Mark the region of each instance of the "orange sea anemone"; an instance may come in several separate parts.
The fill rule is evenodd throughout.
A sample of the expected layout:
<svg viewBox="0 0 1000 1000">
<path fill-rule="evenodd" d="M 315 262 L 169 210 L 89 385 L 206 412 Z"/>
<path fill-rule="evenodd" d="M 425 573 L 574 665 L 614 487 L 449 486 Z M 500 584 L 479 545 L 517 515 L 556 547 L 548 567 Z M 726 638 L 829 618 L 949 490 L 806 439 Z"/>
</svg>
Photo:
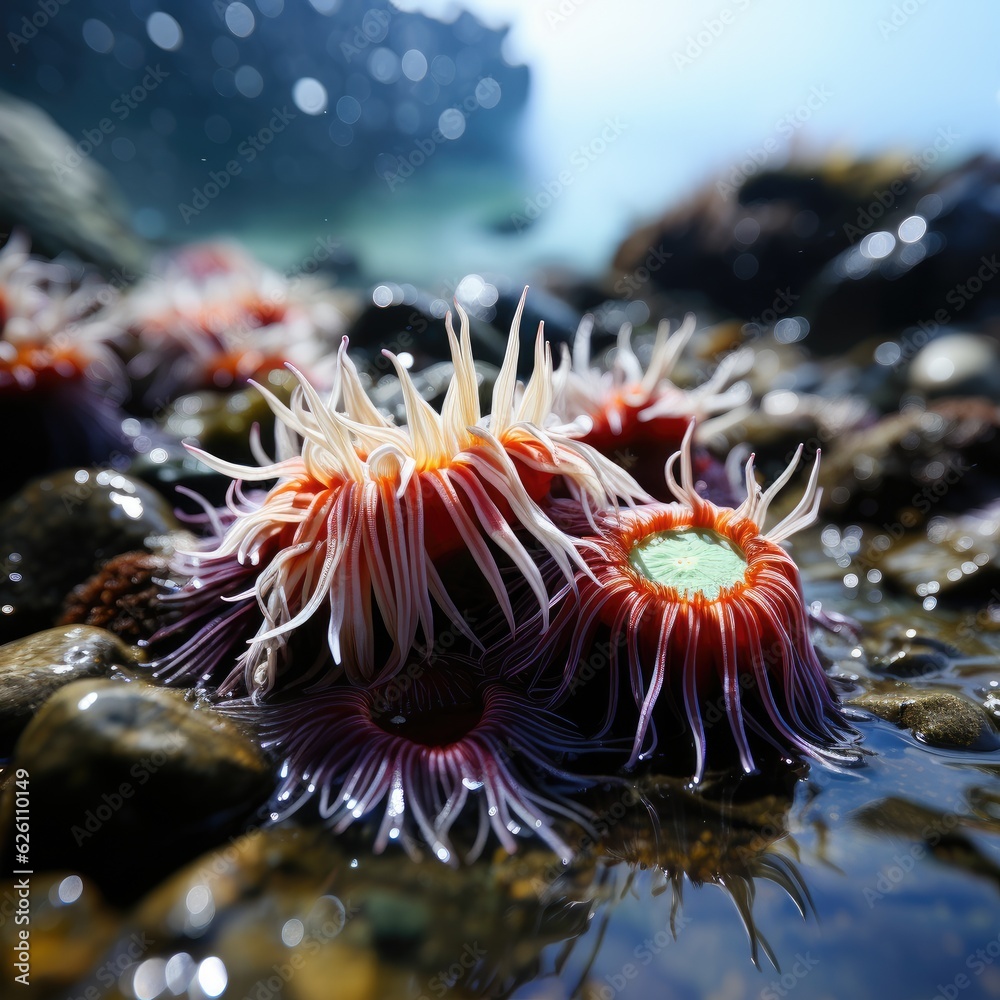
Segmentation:
<svg viewBox="0 0 1000 1000">
<path fill-rule="evenodd" d="M 217 589 L 216 581 L 252 577 L 251 585 L 232 598 L 242 608 L 225 619 L 245 625 L 247 605 L 256 602 L 257 629 L 223 689 L 243 688 L 259 697 L 272 689 L 291 633 L 321 613 L 333 661 L 361 684 L 391 677 L 419 641 L 425 649 L 434 645 L 435 605 L 460 633 L 473 635 L 442 575 L 442 562 L 461 551 L 470 554 L 479 572 L 461 581 L 462 598 L 485 583 L 513 631 L 516 625 L 502 563 L 526 581 L 546 622 L 550 597 L 542 573 L 520 536 L 527 536 L 544 549 L 567 581 L 587 571 L 575 540 L 558 529 L 540 505 L 557 477 L 588 511 L 642 494 L 630 476 L 552 421 L 552 360 L 539 328 L 533 375 L 521 392 L 515 378 L 523 297 L 513 322 L 488 417 L 481 414 L 467 316 L 460 310 L 460 336 L 447 324 L 455 373 L 439 414 L 418 394 L 407 370 L 392 353 L 385 353 L 397 371 L 406 405 L 407 426 L 394 426 L 369 400 L 343 343 L 339 354 L 334 389 L 325 401 L 300 373 L 289 406 L 259 386 L 277 419 L 278 460 L 253 468 L 225 462 L 194 450 L 209 467 L 240 481 L 277 481 L 264 496 L 231 503 L 231 522 L 213 550 L 192 554 L 184 571 L 191 581 L 176 598 L 188 621 L 199 606 L 199 593 Z M 378 636 L 387 635 L 392 648 L 384 653 L 375 648 Z M 186 664 L 190 644 L 177 653 Z M 162 669 L 175 678 L 176 663 Z"/>
<path fill-rule="evenodd" d="M 97 278 L 80 275 L 66 265 L 30 257 L 27 238 L 15 232 L 0 251 L 0 419 L 21 432 L 8 436 L 7 462 L 25 478 L 73 463 L 94 464 L 130 450 L 120 423 L 125 416 L 118 407 L 128 394 L 125 372 L 107 342 L 116 330 L 95 315 L 100 306 L 111 301 L 117 293 Z M 0 486 L 0 495 L 18 484 L 12 479 Z"/>
<path fill-rule="evenodd" d="M 109 325 L 95 320 L 94 314 L 98 306 L 116 295 L 112 289 L 92 277 L 78 283 L 65 265 L 31 258 L 25 235 L 14 233 L 0 252 L 0 392 L 29 392 L 89 376 L 121 382 L 122 371 L 105 343 L 113 331 Z"/>
<path fill-rule="evenodd" d="M 666 469 L 667 485 L 680 502 L 648 504 L 609 512 L 598 518 L 599 533 L 589 534 L 586 520 L 567 502 L 562 526 L 586 536 L 582 550 L 589 572 L 577 574 L 576 590 L 567 589 L 561 609 L 540 641 L 527 630 L 508 662 L 527 668 L 558 650 L 566 662 L 552 702 L 557 703 L 576 685 L 574 680 L 600 625 L 610 630 L 612 663 L 617 678 L 618 659 L 624 654 L 639 715 L 629 765 L 650 754 L 655 745 L 654 718 L 665 703 L 675 710 L 694 738 L 694 781 L 703 778 L 709 749 L 706 707 L 718 701 L 745 771 L 755 769 L 748 733 L 784 752 L 797 751 L 831 762 L 856 760 L 853 732 L 845 721 L 811 643 L 798 569 L 780 543 L 815 519 L 820 495 L 817 488 L 818 458 L 801 501 L 782 521 L 765 531 L 764 522 L 770 503 L 790 478 L 801 456 L 801 447 L 784 473 L 764 492 L 755 482 L 752 456 L 746 465 L 747 499 L 735 509 L 716 506 L 697 493 L 691 461 L 692 423 Z M 615 681 L 607 721 L 615 712 Z"/>
</svg>

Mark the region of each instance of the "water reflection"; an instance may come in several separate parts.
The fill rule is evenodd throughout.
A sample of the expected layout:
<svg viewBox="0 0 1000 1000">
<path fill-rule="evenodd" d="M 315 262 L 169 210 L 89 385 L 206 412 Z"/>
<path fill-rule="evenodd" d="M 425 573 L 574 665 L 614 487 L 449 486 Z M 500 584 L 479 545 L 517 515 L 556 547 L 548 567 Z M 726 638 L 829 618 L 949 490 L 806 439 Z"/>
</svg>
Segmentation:
<svg viewBox="0 0 1000 1000">
<path fill-rule="evenodd" d="M 116 943 L 93 959 L 93 969 L 113 969 L 120 994 L 131 998 L 247 996 L 282 968 L 295 983 L 296 996 L 311 997 L 336 974 L 346 996 L 520 997 L 598 995 L 618 948 L 608 935 L 624 901 L 669 894 L 669 920 L 647 931 L 648 940 L 634 951 L 639 964 L 657 965 L 688 932 L 683 895 L 714 884 L 730 898 L 749 937 L 749 957 L 755 965 L 762 954 L 777 970 L 783 955 L 770 945 L 754 914 L 755 895 L 763 881 L 776 884 L 805 919 L 813 910 L 810 893 L 794 859 L 796 848 L 788 833 L 788 814 L 799 775 L 783 768 L 769 776 L 711 785 L 697 796 L 673 779 L 649 778 L 636 785 L 604 789 L 594 802 L 599 837 L 582 841 L 574 861 L 565 866 L 540 847 L 454 871 L 432 861 L 412 862 L 399 855 L 353 857 L 348 843 L 332 841 L 325 832 L 284 827 L 257 830 L 181 870 L 142 901 Z M 99 890 L 75 876 L 61 876 L 36 904 L 40 947 L 55 947 L 60 939 L 42 909 L 62 912 L 62 934 L 100 908 Z M 77 991 L 93 983 L 93 974 L 75 982 Z"/>
<path fill-rule="evenodd" d="M 755 922 L 753 908 L 757 884 L 764 879 L 780 887 L 793 902 L 804 920 L 814 909 L 809 890 L 794 860 L 785 854 L 797 855 L 797 846 L 786 829 L 796 775 L 791 770 L 764 784 L 759 777 L 739 782 L 726 781 L 695 795 L 678 779 L 658 777 L 643 785 L 639 802 L 610 833 L 602 849 L 611 863 L 628 866 L 619 894 L 634 891 L 637 871 L 653 870 L 655 878 L 644 881 L 653 895 L 671 893 L 670 928 L 675 933 L 682 912 L 685 883 L 699 890 L 706 885 L 716 885 L 730 897 L 749 938 L 751 960 L 758 968 L 760 951 L 776 969 L 780 960 Z"/>
<path fill-rule="evenodd" d="M 858 810 L 852 818 L 863 829 L 883 835 L 897 849 L 890 862 L 880 868 L 873 883 L 864 889 L 865 898 L 873 905 L 895 890 L 924 858 L 931 858 L 940 864 L 979 878 L 1000 890 L 1000 865 L 972 838 L 975 833 L 1000 833 L 1000 819 L 996 811 L 1000 799 L 995 790 L 973 786 L 964 791 L 970 812 L 940 810 L 896 796 L 890 796 Z M 992 771 L 1000 769 L 993 764 Z"/>
</svg>

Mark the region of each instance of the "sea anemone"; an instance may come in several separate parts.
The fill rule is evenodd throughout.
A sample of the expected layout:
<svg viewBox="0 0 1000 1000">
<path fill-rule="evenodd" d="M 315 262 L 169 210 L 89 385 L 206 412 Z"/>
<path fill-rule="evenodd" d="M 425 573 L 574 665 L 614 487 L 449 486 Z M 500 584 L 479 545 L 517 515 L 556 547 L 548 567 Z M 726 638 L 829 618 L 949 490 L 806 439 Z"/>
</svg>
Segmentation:
<svg viewBox="0 0 1000 1000">
<path fill-rule="evenodd" d="M 666 463 L 667 484 L 680 503 L 656 503 L 607 512 L 597 518 L 600 533 L 585 538 L 582 550 L 590 573 L 577 575 L 577 590 L 566 589 L 563 605 L 547 632 L 527 629 L 508 663 L 515 670 L 540 661 L 564 640 L 565 666 L 552 703 L 564 698 L 600 624 L 611 630 L 611 660 L 616 678 L 622 646 L 627 657 L 631 685 L 639 714 L 629 766 L 650 754 L 655 745 L 654 711 L 663 692 L 672 708 L 680 708 L 695 742 L 694 781 L 703 780 L 708 749 L 706 711 L 715 701 L 729 725 L 744 771 L 755 770 L 748 732 L 785 753 L 797 751 L 833 763 L 856 760 L 855 735 L 844 720 L 810 640 L 798 569 L 780 543 L 815 519 L 820 497 L 817 487 L 818 455 L 802 499 L 781 522 L 764 531 L 767 509 L 800 462 L 801 446 L 783 474 L 763 493 L 754 480 L 753 456 L 746 464 L 747 499 L 735 509 L 718 507 L 696 491 L 691 459 L 692 423 L 678 452 Z M 567 502 L 563 527 L 587 535 L 587 521 Z M 616 706 L 613 692 L 607 722 Z"/>
<path fill-rule="evenodd" d="M 330 293 L 308 276 L 285 277 L 260 263 L 235 246 L 223 242 L 192 245 L 158 262 L 150 273 L 124 296 L 113 316 L 129 336 L 120 343 L 129 360 L 130 375 L 144 385 L 147 403 L 194 390 L 238 386 L 291 362 L 317 378 L 323 369 L 316 367 L 330 338 L 342 329 L 343 317 Z"/>
<path fill-rule="evenodd" d="M 405 672 L 384 686 L 366 689 L 342 684 L 284 702 L 262 706 L 233 703 L 223 709 L 254 721 L 265 747 L 273 748 L 284 760 L 275 800 L 277 819 L 289 816 L 311 800 L 336 833 L 381 810 L 373 845 L 376 853 L 396 841 L 414 856 L 424 842 L 442 862 L 473 861 L 482 851 L 492 830 L 505 850 L 513 854 L 522 836 L 538 836 L 565 860 L 573 853 L 552 823 L 556 816 L 586 829 L 588 813 L 563 794 L 587 783 L 558 769 L 558 761 L 577 746 L 574 735 L 557 719 L 512 686 L 478 677 L 461 656 L 437 655 L 408 662 Z"/>
<path fill-rule="evenodd" d="M 578 420 L 585 429 L 581 439 L 628 469 L 644 489 L 659 499 L 673 499 L 663 493 L 663 461 L 678 448 L 692 418 L 700 423 L 717 414 L 726 414 L 726 420 L 746 402 L 750 392 L 746 383 L 731 384 L 734 378 L 748 367 L 753 354 L 747 348 L 727 354 L 707 381 L 690 389 L 681 388 L 671 380 L 680 357 L 695 331 L 695 317 L 690 313 L 672 334 L 667 321 L 660 323 L 645 370 L 633 347 L 631 324 L 622 325 L 607 371 L 591 365 L 592 316 L 585 317 L 578 328 L 571 352 L 566 348 L 556 376 L 555 410 L 566 421 Z M 699 477 L 718 481 L 718 491 L 726 489 L 723 468 L 700 449 L 695 459 Z"/>
<path fill-rule="evenodd" d="M 7 460 L 26 477 L 69 464 L 104 462 L 116 451 L 127 447 L 121 428 L 122 413 L 118 405 L 128 393 L 123 369 L 106 343 L 115 329 L 94 316 L 98 307 L 114 298 L 116 291 L 93 277 L 80 278 L 67 266 L 30 257 L 27 238 L 15 232 L 0 252 L 0 409 L 8 426 L 17 425 L 26 432 L 9 436 Z"/>
<path fill-rule="evenodd" d="M 91 321 L 97 307 L 115 295 L 114 290 L 92 278 L 78 283 L 66 266 L 33 258 L 29 255 L 27 237 L 15 232 L 0 252 L 0 392 L 15 392 L 46 388 L 100 372 L 101 377 L 110 380 L 122 374 L 106 344 L 112 330 L 107 324 Z"/>
<path fill-rule="evenodd" d="M 533 373 L 522 393 L 517 393 L 516 370 L 523 296 L 511 330 L 489 417 L 481 416 L 467 317 L 462 311 L 459 338 L 447 320 L 455 374 L 438 415 L 420 396 L 403 364 L 385 351 L 397 372 L 406 403 L 407 427 L 395 426 L 372 405 L 342 342 L 333 390 L 326 402 L 294 368 L 297 385 L 288 406 L 259 386 L 277 419 L 278 460 L 255 468 L 227 463 L 192 449 L 210 467 L 237 480 L 278 481 L 262 498 L 245 497 L 235 486 L 230 501 L 231 519 L 214 550 L 192 554 L 181 570 L 191 578 L 174 605 L 187 618 L 207 613 L 204 598 L 253 573 L 251 586 L 232 597 L 244 611 L 256 601 L 258 627 L 222 690 L 244 687 L 258 697 L 272 689 L 289 635 L 325 607 L 324 624 L 332 659 L 358 684 L 384 680 L 398 670 L 420 638 L 426 650 L 434 644 L 434 602 L 460 633 L 474 638 L 441 575 L 442 561 L 463 551 L 470 555 L 513 631 L 517 625 L 496 549 L 528 584 L 547 623 L 550 596 L 540 569 L 517 534 L 521 530 L 541 545 L 567 580 L 586 570 L 575 540 L 558 529 L 540 506 L 556 476 L 587 510 L 642 494 L 634 481 L 614 464 L 551 422 L 552 360 L 539 327 Z M 376 651 L 376 635 L 385 633 L 393 647 L 384 657 Z M 237 634 L 248 616 L 234 611 L 225 618 Z M 168 659 L 159 668 L 172 677 L 187 675 Z M 460 581 L 464 599 L 475 590 L 477 581 L 467 576 Z M 182 658 L 201 641 L 196 634 L 179 654 Z"/>
</svg>

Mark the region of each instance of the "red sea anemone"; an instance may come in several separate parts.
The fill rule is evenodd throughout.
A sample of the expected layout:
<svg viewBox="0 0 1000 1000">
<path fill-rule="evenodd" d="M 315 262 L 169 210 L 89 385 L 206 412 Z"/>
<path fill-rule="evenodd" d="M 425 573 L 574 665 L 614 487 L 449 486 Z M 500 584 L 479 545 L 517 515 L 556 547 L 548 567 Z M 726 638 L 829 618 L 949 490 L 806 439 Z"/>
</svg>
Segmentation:
<svg viewBox="0 0 1000 1000">
<path fill-rule="evenodd" d="M 796 750 L 830 762 L 856 760 L 852 732 L 845 722 L 810 641 L 798 569 L 779 543 L 814 520 L 818 503 L 818 456 L 802 500 L 778 525 L 763 530 L 769 505 L 796 468 L 802 448 L 779 479 L 762 493 L 754 479 L 752 456 L 746 467 L 747 499 L 735 509 L 716 506 L 696 492 L 691 460 L 692 423 L 678 452 L 667 462 L 666 483 L 681 503 L 656 503 L 610 512 L 598 517 L 599 534 L 589 536 L 586 519 L 570 513 L 564 526 L 586 536 L 582 549 L 590 574 L 580 574 L 541 645 L 553 650 L 558 636 L 568 636 L 566 665 L 554 701 L 565 696 L 600 624 L 610 629 L 613 666 L 624 648 L 639 716 L 629 765 L 651 753 L 646 741 L 661 700 L 681 710 L 695 742 L 694 781 L 702 780 L 708 751 L 706 708 L 717 700 L 730 729 L 744 770 L 755 770 L 748 733 L 785 752 Z M 514 660 L 526 665 L 540 657 L 538 642 L 529 638 Z"/>
<path fill-rule="evenodd" d="M 678 361 L 695 330 L 695 317 L 688 313 L 682 325 L 670 335 L 668 322 L 661 322 L 645 368 L 633 349 L 631 325 L 622 326 L 607 371 L 592 366 L 590 345 L 593 320 L 588 315 L 580 325 L 571 352 L 566 352 L 556 375 L 555 409 L 564 420 L 579 420 L 584 427 L 581 439 L 625 467 L 650 494 L 662 500 L 673 499 L 664 493 L 662 471 L 664 458 L 677 449 L 692 418 L 700 422 L 712 415 L 735 409 L 747 401 L 749 390 L 745 383 L 729 384 L 740 371 L 746 369 L 751 356 L 748 349 L 727 354 L 707 381 L 691 389 L 683 389 L 670 380 Z M 695 457 L 696 469 L 702 478 L 718 480 L 717 492 L 726 491 L 723 468 L 701 450 Z"/>
<path fill-rule="evenodd" d="M 272 689 L 290 634 L 320 613 L 333 661 L 356 683 L 369 683 L 392 676 L 417 644 L 434 646 L 434 603 L 459 632 L 473 636 L 442 577 L 441 563 L 462 551 L 473 558 L 479 577 L 462 579 L 463 598 L 482 581 L 491 590 L 513 633 L 516 624 L 498 554 L 527 582 L 547 622 L 549 598 L 543 575 L 517 533 L 522 532 L 544 548 L 567 580 L 585 568 L 575 541 L 557 528 L 539 505 L 557 476 L 588 510 L 642 493 L 627 474 L 551 422 L 552 361 L 539 329 L 533 374 L 521 393 L 517 387 L 518 330 L 524 298 L 511 327 L 506 355 L 494 390 L 491 415 L 481 415 L 467 317 L 462 312 L 460 337 L 448 326 L 455 373 L 439 415 L 419 396 L 407 371 L 393 354 L 385 353 L 397 370 L 407 409 L 407 426 L 394 426 L 370 401 L 342 344 L 333 391 L 325 402 L 301 374 L 288 406 L 260 387 L 277 419 L 278 461 L 251 468 L 232 464 L 195 451 L 207 465 L 238 480 L 278 481 L 264 496 L 231 503 L 231 520 L 214 550 L 194 554 L 182 571 L 191 578 L 175 605 L 188 618 L 209 613 L 210 597 L 242 577 L 249 585 L 230 597 L 241 610 L 211 621 L 217 631 L 256 616 L 259 626 L 222 690 L 244 687 L 258 697 Z M 171 678 L 188 674 L 187 654 L 201 642 L 197 634 L 178 654 L 185 664 L 179 675 L 176 662 L 160 667 Z M 387 655 L 376 652 L 376 637 L 383 632 L 393 645 Z"/>
</svg>

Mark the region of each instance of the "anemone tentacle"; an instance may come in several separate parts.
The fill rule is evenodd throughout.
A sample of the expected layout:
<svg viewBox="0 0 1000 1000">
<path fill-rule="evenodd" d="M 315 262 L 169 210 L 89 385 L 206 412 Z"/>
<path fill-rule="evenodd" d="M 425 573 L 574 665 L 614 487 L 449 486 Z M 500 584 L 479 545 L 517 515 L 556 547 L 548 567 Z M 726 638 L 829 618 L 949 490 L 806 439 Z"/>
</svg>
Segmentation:
<svg viewBox="0 0 1000 1000">
<path fill-rule="evenodd" d="M 232 509 L 233 520 L 214 549 L 196 554 L 190 587 L 197 590 L 199 573 L 212 576 L 230 560 L 259 567 L 251 593 L 260 613 L 260 625 L 224 687 L 264 696 L 274 685 L 289 634 L 325 608 L 331 657 L 356 683 L 372 683 L 393 676 L 415 645 L 434 646 L 435 605 L 461 634 L 472 635 L 441 575 L 440 560 L 464 549 L 471 555 L 513 631 L 516 623 L 494 547 L 502 552 L 532 589 L 544 622 L 548 623 L 549 590 L 521 535 L 540 543 L 568 582 L 589 571 L 574 539 L 558 529 L 539 504 L 558 477 L 588 511 L 645 496 L 632 477 L 571 435 L 551 414 L 552 361 L 540 327 L 535 348 L 536 367 L 522 392 L 515 380 L 523 297 L 513 321 L 489 416 L 480 414 L 468 318 L 461 309 L 459 335 L 447 320 L 455 373 L 439 415 L 422 399 L 400 359 L 384 351 L 396 368 L 406 405 L 407 425 L 396 426 L 367 400 L 359 375 L 342 342 L 332 389 L 326 399 L 292 366 L 296 387 L 287 404 L 259 385 L 279 427 L 275 461 L 256 467 L 233 464 L 191 449 L 208 467 L 241 481 L 278 481 L 262 498 Z M 376 663 L 372 597 L 393 646 L 385 661 Z M 232 598 L 250 600 L 249 592 Z"/>
<path fill-rule="evenodd" d="M 277 817 L 285 818 L 313 800 L 321 816 L 338 834 L 367 816 L 381 814 L 373 847 L 377 853 L 396 841 L 415 857 L 425 843 L 439 860 L 452 864 L 479 857 L 492 831 L 506 851 L 514 853 L 523 835 L 536 835 L 567 861 L 573 852 L 552 822 L 557 818 L 588 830 L 589 812 L 573 803 L 560 789 L 585 786 L 588 781 L 566 773 L 557 765 L 561 757 L 583 745 L 560 721 L 514 689 L 495 682 L 469 684 L 460 659 L 432 657 L 404 676 L 409 685 L 388 690 L 337 685 L 285 703 L 257 707 L 230 704 L 224 710 L 245 716 L 261 730 L 263 743 L 284 757 L 283 779 L 275 795 Z M 468 847 L 457 848 L 452 831 L 463 815 L 472 812 Z M 445 696 L 433 693 L 446 669 Z M 543 779 L 549 790 L 540 791 L 537 780 Z"/>
<path fill-rule="evenodd" d="M 680 502 L 651 504 L 599 514 L 600 534 L 583 539 L 590 545 L 581 548 L 594 579 L 579 577 L 576 593 L 564 586 L 550 630 L 540 632 L 537 621 L 523 631 L 506 658 L 507 669 L 516 675 L 530 668 L 538 670 L 535 689 L 544 683 L 546 665 L 565 655 L 561 678 L 548 689 L 549 704 L 559 704 L 570 692 L 600 625 L 611 631 L 611 668 L 616 677 L 623 645 L 638 717 L 629 766 L 651 753 L 656 744 L 654 711 L 663 698 L 680 710 L 694 738 L 694 779 L 699 782 L 705 772 L 709 739 L 703 715 L 706 704 L 716 693 L 745 771 L 755 768 L 748 732 L 785 752 L 796 751 L 834 764 L 856 761 L 855 734 L 846 722 L 810 640 L 798 569 L 779 543 L 815 520 L 820 496 L 817 486 L 818 455 L 801 501 L 781 522 L 766 530 L 763 521 L 776 494 L 787 482 L 801 458 L 801 447 L 783 474 L 764 492 L 756 485 L 752 455 L 746 466 L 748 497 L 736 509 L 719 507 L 697 494 L 691 458 L 692 422 L 677 453 L 667 462 L 666 479 Z M 552 504 L 552 516 L 569 532 L 586 533 L 586 520 L 576 504 Z M 748 705 L 750 688 L 755 690 L 761 712 Z"/>
<path fill-rule="evenodd" d="M 594 423 L 586 435 L 598 438 L 623 436 L 630 424 L 673 418 L 681 435 L 691 417 L 701 421 L 714 414 L 737 407 L 747 401 L 748 387 L 743 383 L 732 384 L 734 378 L 748 369 L 752 354 L 747 347 L 725 355 L 708 381 L 690 389 L 681 389 L 671 379 L 679 359 L 695 331 L 695 316 L 689 312 L 679 327 L 670 334 L 668 320 L 660 322 L 646 369 L 633 350 L 631 323 L 622 324 L 607 372 L 592 366 L 590 347 L 594 317 L 586 316 L 579 327 L 571 350 L 564 348 L 561 364 L 555 375 L 555 403 L 557 412 L 567 421 L 586 415 Z"/>
</svg>

